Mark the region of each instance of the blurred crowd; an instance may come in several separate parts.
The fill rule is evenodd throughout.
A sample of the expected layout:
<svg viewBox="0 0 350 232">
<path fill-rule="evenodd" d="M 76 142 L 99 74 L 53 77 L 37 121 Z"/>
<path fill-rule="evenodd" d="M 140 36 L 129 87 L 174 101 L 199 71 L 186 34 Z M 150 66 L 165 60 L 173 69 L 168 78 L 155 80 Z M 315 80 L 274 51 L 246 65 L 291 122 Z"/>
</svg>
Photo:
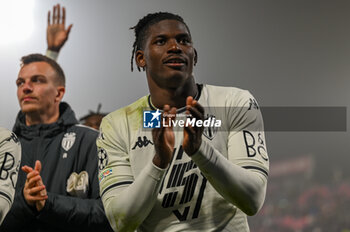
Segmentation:
<svg viewBox="0 0 350 232">
<path fill-rule="evenodd" d="M 311 232 L 350 232 L 350 213 L 349 209 L 350 203 L 350 177 L 342 177 L 336 181 L 332 180 L 326 181 L 320 181 L 306 178 L 297 174 L 296 176 L 289 176 L 282 178 L 270 179 L 269 182 L 265 204 L 259 213 L 255 216 L 249 219 L 251 231 L 256 232 Z"/>
</svg>

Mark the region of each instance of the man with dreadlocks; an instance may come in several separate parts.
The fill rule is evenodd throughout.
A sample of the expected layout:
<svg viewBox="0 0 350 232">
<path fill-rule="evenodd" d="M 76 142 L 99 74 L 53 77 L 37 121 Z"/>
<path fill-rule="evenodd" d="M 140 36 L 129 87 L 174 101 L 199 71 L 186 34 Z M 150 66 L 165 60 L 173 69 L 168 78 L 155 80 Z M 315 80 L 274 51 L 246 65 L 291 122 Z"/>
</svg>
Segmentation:
<svg viewBox="0 0 350 232">
<path fill-rule="evenodd" d="M 143 97 L 132 104 L 109 114 L 102 121 L 98 140 L 100 192 L 107 216 L 112 227 L 116 231 L 204 231 L 249 231 L 246 215 L 254 215 L 262 206 L 265 196 L 269 163 L 265 143 L 261 113 L 253 96 L 247 91 L 235 88 L 196 84 L 193 75 L 193 67 L 197 61 L 197 53 L 193 46 L 189 28 L 180 16 L 169 13 L 160 12 L 144 16 L 134 28 L 136 38 L 133 48 L 131 66 L 135 57 L 138 69 L 146 72 L 150 95 Z M 215 120 L 216 129 L 207 125 L 203 127 L 208 120 Z M 158 127 L 150 131 L 144 127 Z M 144 109 L 154 110 L 149 112 Z"/>
</svg>

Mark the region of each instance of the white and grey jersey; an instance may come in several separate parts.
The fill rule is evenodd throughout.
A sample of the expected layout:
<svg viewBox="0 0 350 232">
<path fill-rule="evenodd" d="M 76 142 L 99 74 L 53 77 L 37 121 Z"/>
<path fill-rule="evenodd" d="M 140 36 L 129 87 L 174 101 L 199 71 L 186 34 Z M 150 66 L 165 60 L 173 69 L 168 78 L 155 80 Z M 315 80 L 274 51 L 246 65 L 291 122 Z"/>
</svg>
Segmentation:
<svg viewBox="0 0 350 232">
<path fill-rule="evenodd" d="M 20 143 L 15 134 L 3 128 L 0 128 L 0 225 L 4 218 L 11 207 L 14 198 L 15 190 L 20 162 L 21 156 L 21 148 Z"/>
<path fill-rule="evenodd" d="M 221 121 L 221 128 L 206 128 L 202 136 L 202 145 L 198 152 L 190 158 L 182 149 L 183 133 L 182 129 L 174 129 L 175 137 L 175 143 L 173 160 L 167 169 L 159 169 L 151 162 L 155 152 L 151 131 L 143 128 L 143 113 L 145 108 L 153 108 L 148 95 L 128 106 L 111 113 L 103 119 L 101 126 L 101 133 L 97 142 L 100 162 L 99 167 L 100 192 L 107 216 L 114 230 L 131 231 L 135 229 L 141 231 L 249 231 L 246 214 L 235 204 L 239 199 L 233 199 L 232 194 L 237 188 L 229 183 L 240 185 L 248 181 L 262 186 L 260 198 L 264 199 L 269 168 L 269 161 L 265 141 L 263 123 L 259 107 L 251 94 L 247 91 L 236 88 L 204 85 L 197 100 L 205 109 L 205 117 Z"/>
</svg>

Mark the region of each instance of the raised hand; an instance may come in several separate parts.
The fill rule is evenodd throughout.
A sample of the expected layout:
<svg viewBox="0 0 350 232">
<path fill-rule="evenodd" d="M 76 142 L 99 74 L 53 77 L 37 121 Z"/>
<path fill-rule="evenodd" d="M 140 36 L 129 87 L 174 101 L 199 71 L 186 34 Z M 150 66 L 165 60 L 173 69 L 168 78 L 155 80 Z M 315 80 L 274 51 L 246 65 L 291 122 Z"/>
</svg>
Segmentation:
<svg viewBox="0 0 350 232">
<path fill-rule="evenodd" d="M 204 129 L 203 125 L 202 127 L 193 126 L 189 125 L 186 127 L 184 127 L 184 131 L 183 148 L 186 153 L 190 156 L 194 154 L 199 148 L 201 144 L 202 140 L 202 134 Z M 192 98 L 194 97 L 189 96 L 186 100 L 186 113 L 187 115 L 191 115 L 190 117 L 195 119 L 204 121 L 204 109 L 197 101 Z"/>
<path fill-rule="evenodd" d="M 41 163 L 40 161 L 36 161 L 34 169 L 26 165 L 22 167 L 22 170 L 27 173 L 27 177 L 24 188 L 23 189 L 23 194 L 26 201 L 28 205 L 35 206 L 39 212 L 40 212 L 45 205 L 46 199 L 48 198 L 45 185 L 43 184 L 42 179 L 40 175 L 41 167 Z"/>
<path fill-rule="evenodd" d="M 152 131 L 153 140 L 155 148 L 156 153 L 153 159 L 153 163 L 157 166 L 161 168 L 166 168 L 171 161 L 172 159 L 175 142 L 175 138 L 172 125 L 166 128 L 163 124 L 161 128 L 154 128 Z M 170 120 L 175 120 L 176 116 L 176 108 L 174 107 L 170 109 L 170 105 L 165 105 L 163 110 L 162 119 L 163 117 L 166 123 L 166 125 L 170 125 Z"/>
<path fill-rule="evenodd" d="M 65 22 L 66 14 L 65 7 L 62 7 L 62 16 L 61 13 L 61 8 L 59 4 L 58 4 L 53 7 L 52 18 L 52 24 L 51 21 L 51 13 L 49 10 L 48 15 L 47 37 L 47 40 L 48 50 L 59 52 L 60 50 L 67 40 L 71 29 L 73 25 L 71 23 L 66 30 L 65 26 Z"/>
</svg>

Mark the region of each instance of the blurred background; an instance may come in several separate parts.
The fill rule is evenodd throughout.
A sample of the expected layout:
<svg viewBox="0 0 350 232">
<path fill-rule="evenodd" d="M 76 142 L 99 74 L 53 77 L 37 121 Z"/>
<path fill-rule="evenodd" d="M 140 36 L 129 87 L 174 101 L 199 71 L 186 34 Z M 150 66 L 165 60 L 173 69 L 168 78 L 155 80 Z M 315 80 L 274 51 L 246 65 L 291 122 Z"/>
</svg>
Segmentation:
<svg viewBox="0 0 350 232">
<path fill-rule="evenodd" d="M 147 94 L 148 90 L 144 72 L 130 71 L 130 61 L 134 34 L 129 28 L 135 25 L 141 17 L 150 12 L 167 11 L 179 14 L 185 19 L 192 33 L 194 44 L 199 54 L 199 60 L 195 70 L 196 80 L 200 83 L 237 87 L 249 90 L 257 99 L 261 107 L 345 107 L 346 112 L 350 104 L 350 0 L 319 1 L 307 0 L 248 0 L 244 1 L 232 0 L 146 0 L 99 0 L 0 0 L 0 125 L 11 129 L 19 109 L 16 94 L 15 80 L 18 74 L 20 57 L 30 53 L 46 53 L 46 39 L 47 13 L 56 2 L 67 8 L 66 25 L 74 23 L 69 39 L 62 49 L 58 59 L 66 74 L 67 87 L 64 99 L 72 106 L 78 118 L 97 108 L 98 104 L 102 103 L 101 112 L 109 112 L 126 105 Z M 252 231 L 350 231 L 350 214 L 346 206 L 350 206 L 350 172 L 348 168 L 350 157 L 350 137 L 346 124 L 349 116 L 345 115 L 343 130 L 312 131 L 308 130 L 286 131 L 266 130 L 266 137 L 270 160 L 270 176 L 266 200 L 263 208 L 258 215 L 249 218 Z M 289 123 L 282 117 L 277 119 L 280 124 Z M 315 119 L 322 118 L 327 121 L 324 115 L 314 114 Z"/>
</svg>

